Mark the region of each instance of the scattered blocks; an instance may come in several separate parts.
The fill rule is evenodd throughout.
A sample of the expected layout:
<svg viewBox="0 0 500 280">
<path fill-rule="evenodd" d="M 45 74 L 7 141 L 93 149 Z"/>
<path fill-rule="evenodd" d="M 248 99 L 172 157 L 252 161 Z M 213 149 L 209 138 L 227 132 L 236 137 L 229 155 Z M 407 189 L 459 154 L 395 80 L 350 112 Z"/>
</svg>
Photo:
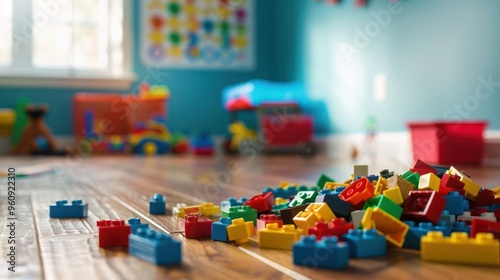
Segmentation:
<svg viewBox="0 0 500 280">
<path fill-rule="evenodd" d="M 144 260 L 158 265 L 177 264 L 181 263 L 181 243 L 173 238 L 169 235 L 161 233 L 158 233 L 151 229 L 144 230 L 138 229 L 136 234 L 129 234 L 129 254 Z"/>
<path fill-rule="evenodd" d="M 150 200 L 149 205 L 150 214 L 166 214 L 166 201 L 162 194 L 155 193 L 153 196 Z"/>
<path fill-rule="evenodd" d="M 421 176 L 418 182 L 418 190 L 432 190 L 438 192 L 439 192 L 440 187 L 441 179 L 438 177 L 433 173 L 428 173 Z"/>
<path fill-rule="evenodd" d="M 463 215 L 464 211 L 463 206 L 464 200 L 465 202 L 465 197 L 461 195 L 457 192 L 455 191 L 451 191 L 453 192 L 450 192 L 446 195 L 444 197 L 446 201 L 445 208 L 444 208 L 449 214 L 454 215 Z"/>
<path fill-rule="evenodd" d="M 184 234 L 186 238 L 192 238 L 211 237 L 212 233 L 211 234 L 212 225 L 213 221 L 204 216 L 200 213 L 193 213 L 185 215 L 184 219 L 180 218 L 178 222 L 179 230 L 184 230 Z"/>
<path fill-rule="evenodd" d="M 384 195 L 379 195 L 368 200 L 365 204 L 363 208 L 363 210 L 365 210 L 370 207 L 377 207 L 391 215 L 397 219 L 399 219 L 400 218 L 403 211 L 403 208 L 398 205 Z"/>
<path fill-rule="evenodd" d="M 362 220 L 361 223 L 364 229 L 371 229 L 375 228 L 377 232 L 386 236 L 387 241 L 394 245 L 398 247 L 402 247 L 407 233 L 409 229 L 409 226 L 377 207 L 372 208 L 367 208 Z"/>
<path fill-rule="evenodd" d="M 67 200 L 59 200 L 54 204 L 50 205 L 49 211 L 50 218 L 82 218 L 87 217 L 88 209 L 88 204 L 83 202 L 82 200 L 73 200 L 70 205 Z"/>
<path fill-rule="evenodd" d="M 420 179 L 420 175 L 416 172 L 407 171 L 407 172 L 402 175 L 403 178 L 415 186 L 418 186 L 419 184 Z"/>
<path fill-rule="evenodd" d="M 361 208 L 367 200 L 373 196 L 374 192 L 374 187 L 371 183 L 366 177 L 363 177 L 354 181 L 345 189 L 339 195 L 340 198 L 350 203 L 352 207 L 357 207 Z"/>
<path fill-rule="evenodd" d="M 331 210 L 326 203 L 310 203 L 304 211 L 298 213 L 293 219 L 294 223 L 300 228 L 306 230 L 309 228 L 314 226 L 316 222 L 321 221 L 329 221 L 336 218 L 334 214 Z"/>
<path fill-rule="evenodd" d="M 335 182 L 335 180 L 331 178 L 324 174 L 321 174 L 317 181 L 316 185 L 321 188 L 324 188 L 327 183 L 330 182 Z"/>
<path fill-rule="evenodd" d="M 460 176 L 458 175 L 453 175 L 448 172 L 443 174 L 440 185 L 439 193 L 445 195 L 452 191 L 456 191 L 460 193 L 461 195 L 465 195 L 465 190 L 463 189 L 465 185 L 464 183 L 460 181 Z"/>
<path fill-rule="evenodd" d="M 354 178 L 363 177 L 367 177 L 368 175 L 368 165 L 354 165 L 353 170 L 354 168 Z"/>
<path fill-rule="evenodd" d="M 144 232 L 149 226 L 149 225 L 145 223 L 141 223 L 140 219 L 135 217 L 131 218 L 129 218 L 128 221 L 131 231 L 132 234 L 135 234 L 139 228 L 143 230 Z"/>
<path fill-rule="evenodd" d="M 230 207 L 239 206 L 241 206 L 249 199 L 245 197 L 242 197 L 238 200 L 237 198 L 231 197 L 226 201 L 222 201 L 221 204 L 221 208 L 220 206 L 221 211 L 228 211 Z"/>
<path fill-rule="evenodd" d="M 325 237 L 320 241 L 316 241 L 315 236 L 307 236 L 309 237 L 304 237 L 298 242 L 293 245 L 293 260 L 294 264 L 314 268 L 340 269 L 347 266 L 349 259 L 349 245 L 344 242 L 338 242 L 337 237 Z"/>
<path fill-rule="evenodd" d="M 374 195 L 379 195 L 384 193 L 387 189 L 387 180 L 383 177 L 379 177 L 376 184 L 375 183 Z"/>
<path fill-rule="evenodd" d="M 477 195 L 475 200 L 476 206 L 490 206 L 494 204 L 495 194 L 492 190 L 482 188 L 480 191 Z"/>
<path fill-rule="evenodd" d="M 264 214 L 260 216 L 260 217 L 257 221 L 257 232 L 263 229 L 265 229 L 267 224 L 272 223 L 277 223 L 279 228 L 281 228 L 283 225 L 283 221 L 282 221 L 280 216 L 277 216 L 273 214 Z"/>
<path fill-rule="evenodd" d="M 212 224 L 212 228 L 211 239 L 215 241 L 217 241 L 228 242 L 229 240 L 227 231 L 227 227 L 232 224 L 231 218 L 226 217 L 222 217 L 219 222 L 213 222 Z"/>
<path fill-rule="evenodd" d="M 451 227 L 456 220 L 456 219 L 455 215 L 450 215 L 448 211 L 444 209 L 440 217 L 438 222 L 443 222 L 449 227 Z"/>
<path fill-rule="evenodd" d="M 447 262 L 469 264 L 492 265 L 500 265 L 500 241 L 494 239 L 493 235 L 490 233 L 480 233 L 476 235 L 476 238 L 468 238 L 467 233 L 456 232 L 452 233 L 450 237 L 443 237 L 442 232 L 429 232 L 426 236 L 422 237 L 421 244 L 421 256 L 423 260 L 430 261 Z"/>
<path fill-rule="evenodd" d="M 250 222 L 244 222 L 246 221 L 242 218 L 235 218 L 237 219 L 232 219 L 232 221 L 231 225 L 227 226 L 227 232 L 229 241 L 234 241 L 236 245 L 242 244 L 248 242 L 248 237 L 252 235 L 252 233 L 253 223 L 249 221 Z"/>
<path fill-rule="evenodd" d="M 460 176 L 460 181 L 464 183 L 464 185 L 463 189 L 465 190 L 466 197 L 474 201 L 479 192 L 481 188 L 467 176 L 454 167 L 452 165 L 449 170 L 450 175 L 456 175 Z"/>
<path fill-rule="evenodd" d="M 246 221 L 250 221 L 256 224 L 257 216 L 257 211 L 246 204 L 245 206 L 238 206 L 230 207 L 228 211 L 223 211 L 222 213 L 222 217 L 228 217 L 234 220 L 239 218 L 243 218 Z"/>
<path fill-rule="evenodd" d="M 366 210 L 357 210 L 352 212 L 351 211 L 350 219 L 352 222 L 355 230 L 361 227 L 361 222 L 365 214 Z"/>
<path fill-rule="evenodd" d="M 436 223 L 439 219 L 442 212 L 445 208 L 446 200 L 442 195 L 434 191 L 411 191 L 408 197 L 405 202 L 403 209 L 403 219 L 410 220 Z"/>
<path fill-rule="evenodd" d="M 297 229 L 292 225 L 283 225 L 282 228 L 279 228 L 277 223 L 271 223 L 267 225 L 265 229 L 258 231 L 258 239 L 259 247 L 264 248 L 271 248 L 276 249 L 291 250 L 293 244 L 298 240 L 303 233 L 303 229 Z"/>
<path fill-rule="evenodd" d="M 308 229 L 308 235 L 315 235 L 318 241 L 325 236 L 337 236 L 339 239 L 350 230 L 354 229 L 353 223 L 347 222 L 342 218 L 335 218 L 330 223 L 324 222 L 318 222 L 315 226 Z"/>
<path fill-rule="evenodd" d="M 394 172 L 392 171 L 387 170 L 389 169 L 385 169 L 381 170 L 379 174 L 380 174 L 380 176 L 386 179 L 387 179 L 394 176 Z"/>
<path fill-rule="evenodd" d="M 468 234 L 466 235 L 470 235 L 471 231 L 471 227 L 469 226 L 464 222 L 454 222 L 452 225 L 451 229 L 452 233 L 455 232 L 463 232 Z"/>
<path fill-rule="evenodd" d="M 303 204 L 305 205 L 301 205 L 294 207 L 288 208 L 280 210 L 280 214 L 283 222 L 283 224 L 294 224 L 293 218 L 300 212 L 305 210 L 307 208 L 308 204 Z"/>
<path fill-rule="evenodd" d="M 406 200 L 409 195 L 409 192 L 415 190 L 416 186 L 409 182 L 399 175 L 395 175 L 387 179 L 387 184 L 388 190 L 397 186 L 399 187 L 404 200 Z"/>
<path fill-rule="evenodd" d="M 397 185 L 396 187 L 389 189 L 383 191 L 383 195 L 390 199 L 391 200 L 396 204 L 400 206 L 403 205 L 404 201 L 401 192 L 400 188 Z"/>
<path fill-rule="evenodd" d="M 125 225 L 124 220 L 100 220 L 95 223 L 98 229 L 98 246 L 102 248 L 113 247 L 127 247 L 129 243 L 129 234 L 131 233 L 131 229 L 129 225 Z"/>
<path fill-rule="evenodd" d="M 315 199 L 318 193 L 315 191 L 301 191 L 299 192 L 298 192 L 294 199 L 289 203 L 289 207 L 294 207 L 310 203 L 315 201 Z"/>
<path fill-rule="evenodd" d="M 451 228 L 443 224 L 435 227 L 432 223 L 426 222 L 419 223 L 417 227 L 414 221 L 403 221 L 409 226 L 409 230 L 405 238 L 405 241 L 403 245 L 404 248 L 407 248 L 420 250 L 421 241 L 421 237 L 426 235 L 429 231 L 438 231 L 442 232 L 444 236 L 450 236 L 451 232 Z"/>
<path fill-rule="evenodd" d="M 367 258 L 379 256 L 386 255 L 387 249 L 387 242 L 385 237 L 378 234 L 376 230 L 351 230 L 346 234 L 342 236 L 343 240 L 349 244 L 350 252 L 350 257 L 361 258 Z"/>
<path fill-rule="evenodd" d="M 187 204 L 183 203 L 177 203 L 172 209 L 173 216 L 178 217 L 176 218 L 181 218 L 185 216 L 184 209 L 185 208 L 187 207 Z"/>
<path fill-rule="evenodd" d="M 268 192 L 255 196 L 244 202 L 243 205 L 247 205 L 251 207 L 257 211 L 259 213 L 267 212 L 268 211 L 272 210 L 273 207 L 275 202 L 274 196 L 272 192 Z"/>
<path fill-rule="evenodd" d="M 418 158 L 414 165 L 412 169 L 411 167 L 411 172 L 416 172 L 420 175 L 423 175 L 428 173 L 432 173 L 436 175 L 437 175 L 437 170 L 431 166 L 427 164 L 419 159 Z"/>
<path fill-rule="evenodd" d="M 492 233 L 495 235 L 495 238 L 499 239 L 498 233 L 500 232 L 500 223 L 479 219 L 473 219 L 471 223 L 471 230 L 470 237 L 475 238 L 477 234 L 482 232 L 487 233 Z M 497 233 L 497 235 L 496 235 L 493 233 Z"/>
<path fill-rule="evenodd" d="M 336 217 L 342 217 L 346 219 L 349 219 L 350 214 L 351 210 L 351 205 L 347 202 L 338 197 L 338 193 L 337 195 L 335 191 L 328 191 L 328 192 L 321 194 L 318 195 L 315 200 L 315 203 L 326 203 L 328 206 L 333 212 Z"/>
</svg>

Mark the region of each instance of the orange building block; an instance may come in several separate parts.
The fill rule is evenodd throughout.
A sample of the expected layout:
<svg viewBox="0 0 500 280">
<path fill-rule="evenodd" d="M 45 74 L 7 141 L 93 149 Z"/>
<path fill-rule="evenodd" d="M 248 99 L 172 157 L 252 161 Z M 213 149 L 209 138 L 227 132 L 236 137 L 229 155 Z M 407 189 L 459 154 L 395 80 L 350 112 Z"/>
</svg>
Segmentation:
<svg viewBox="0 0 500 280">
<path fill-rule="evenodd" d="M 401 248 L 405 240 L 405 237 L 409 229 L 408 225 L 395 218 L 378 207 L 372 208 L 367 208 L 365 214 L 362 219 L 361 224 L 363 227 L 363 229 L 376 229 L 378 233 L 386 236 L 387 241 L 394 245 Z"/>
</svg>

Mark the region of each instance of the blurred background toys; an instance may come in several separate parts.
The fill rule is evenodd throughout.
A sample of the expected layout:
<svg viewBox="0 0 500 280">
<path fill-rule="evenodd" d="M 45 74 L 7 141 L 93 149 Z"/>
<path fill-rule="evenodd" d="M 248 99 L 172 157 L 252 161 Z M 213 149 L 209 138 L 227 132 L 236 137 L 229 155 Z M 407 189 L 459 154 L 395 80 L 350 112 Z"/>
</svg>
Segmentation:
<svg viewBox="0 0 500 280">
<path fill-rule="evenodd" d="M 160 118 L 156 118 L 143 123 L 139 123 L 133 131 L 129 134 L 128 142 L 131 147 L 131 151 L 138 154 L 151 155 L 165 154 L 170 152 L 170 140 L 171 136 L 167 126 L 166 121 Z"/>
<path fill-rule="evenodd" d="M 191 142 L 191 150 L 194 155 L 213 155 L 215 151 L 215 147 L 213 139 L 207 134 L 205 133 L 201 133 L 201 134 L 194 138 Z"/>
<path fill-rule="evenodd" d="M 0 136 L 5 136 L 9 137 L 12 136 L 14 126 L 15 118 L 15 113 L 13 109 L 5 108 L 0 108 Z"/>
</svg>

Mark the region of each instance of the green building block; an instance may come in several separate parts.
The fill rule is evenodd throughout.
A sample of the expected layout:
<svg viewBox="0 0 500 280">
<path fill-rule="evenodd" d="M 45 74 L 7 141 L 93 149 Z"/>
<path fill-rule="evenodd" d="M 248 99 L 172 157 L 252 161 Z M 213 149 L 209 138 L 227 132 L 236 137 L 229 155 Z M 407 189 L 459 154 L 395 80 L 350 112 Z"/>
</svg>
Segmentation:
<svg viewBox="0 0 500 280">
<path fill-rule="evenodd" d="M 383 195 L 379 195 L 377 196 L 372 198 L 368 200 L 365 204 L 363 208 L 363 210 L 365 210 L 370 207 L 372 208 L 377 207 L 378 207 L 383 210 L 397 219 L 400 219 L 401 216 L 403 211 L 403 208 L 395 203 L 390 199 L 387 197 Z"/>
<path fill-rule="evenodd" d="M 325 184 L 328 182 L 335 182 L 335 180 L 331 178 L 324 174 L 321 174 L 321 175 L 318 180 L 316 184 L 321 189 L 323 189 Z"/>
<path fill-rule="evenodd" d="M 316 191 L 301 191 L 299 192 L 298 192 L 294 199 L 289 203 L 289 207 L 293 207 L 309 203 L 315 202 L 315 199 L 318 194 Z"/>
<path fill-rule="evenodd" d="M 245 206 L 237 206 L 231 207 L 226 211 L 222 211 L 222 217 L 229 217 L 233 220 L 237 218 L 242 218 L 246 221 L 251 221 L 255 224 L 256 224 L 257 216 L 257 211 L 246 204 Z"/>
<path fill-rule="evenodd" d="M 14 146 L 18 144 L 22 136 L 24 129 L 28 123 L 28 117 L 26 113 L 26 108 L 30 103 L 28 99 L 24 98 L 19 98 L 15 103 L 14 107 L 15 115 L 15 120 L 13 128 L 12 141 L 12 146 Z"/>
<path fill-rule="evenodd" d="M 413 185 L 418 186 L 419 184 L 420 175 L 417 172 L 411 173 L 411 171 L 407 171 L 402 175 L 404 179 L 408 181 L 413 184 Z"/>
</svg>

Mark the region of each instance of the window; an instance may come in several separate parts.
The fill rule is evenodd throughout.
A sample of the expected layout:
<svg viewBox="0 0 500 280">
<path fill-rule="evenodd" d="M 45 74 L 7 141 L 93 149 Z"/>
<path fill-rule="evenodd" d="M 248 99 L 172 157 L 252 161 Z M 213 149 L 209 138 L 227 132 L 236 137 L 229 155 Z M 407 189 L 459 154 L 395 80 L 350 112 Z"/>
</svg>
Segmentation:
<svg viewBox="0 0 500 280">
<path fill-rule="evenodd" d="M 125 24 L 131 22 L 128 16 L 130 1 L 117 0 L 0 0 L 0 34 L 4 35 L 7 40 L 0 40 L 0 79 L 7 84 L 18 79 L 28 83 L 54 85 L 84 87 L 89 85 L 97 87 L 103 87 L 126 88 L 134 79 L 130 69 L 130 45 L 126 35 L 130 28 Z"/>
</svg>

